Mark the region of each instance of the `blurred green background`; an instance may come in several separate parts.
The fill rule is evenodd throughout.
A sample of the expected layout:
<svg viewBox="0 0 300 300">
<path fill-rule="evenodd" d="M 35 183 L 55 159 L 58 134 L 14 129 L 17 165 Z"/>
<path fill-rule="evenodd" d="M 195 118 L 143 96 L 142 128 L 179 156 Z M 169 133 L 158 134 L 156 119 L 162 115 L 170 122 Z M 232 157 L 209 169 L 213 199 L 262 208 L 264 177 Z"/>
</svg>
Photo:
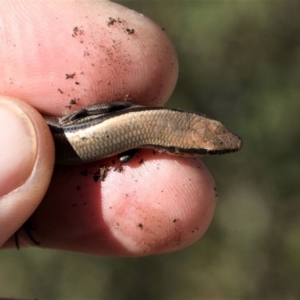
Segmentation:
<svg viewBox="0 0 300 300">
<path fill-rule="evenodd" d="M 2 251 L 0 255 L 0 295 L 27 298 L 50 299 L 212 299 L 300 299 L 300 191 L 299 184 L 300 166 L 297 159 L 300 143 L 300 1 L 133 1 L 121 3 L 148 16 L 163 27 L 174 43 L 179 56 L 180 70 L 178 85 L 168 105 L 198 111 L 221 121 L 244 139 L 244 149 L 237 154 L 204 159 L 215 179 L 219 192 L 218 206 L 212 224 L 203 238 L 188 248 L 175 253 L 137 259 L 117 258 L 102 258 L 70 253 L 33 249 Z"/>
</svg>

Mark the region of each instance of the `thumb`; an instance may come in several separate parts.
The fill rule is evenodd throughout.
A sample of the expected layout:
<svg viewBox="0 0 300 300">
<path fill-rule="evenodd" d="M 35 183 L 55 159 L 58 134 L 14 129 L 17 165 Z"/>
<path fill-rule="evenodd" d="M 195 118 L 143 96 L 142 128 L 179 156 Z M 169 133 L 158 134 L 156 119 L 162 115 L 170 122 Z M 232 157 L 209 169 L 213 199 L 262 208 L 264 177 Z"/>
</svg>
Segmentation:
<svg viewBox="0 0 300 300">
<path fill-rule="evenodd" d="M 48 126 L 38 112 L 28 105 L 15 99 L 4 97 L 0 97 L 0 197 L 0 247 L 16 232 L 29 217 L 37 207 L 41 201 L 48 187 L 51 178 L 54 160 L 54 152 L 53 141 Z"/>
</svg>

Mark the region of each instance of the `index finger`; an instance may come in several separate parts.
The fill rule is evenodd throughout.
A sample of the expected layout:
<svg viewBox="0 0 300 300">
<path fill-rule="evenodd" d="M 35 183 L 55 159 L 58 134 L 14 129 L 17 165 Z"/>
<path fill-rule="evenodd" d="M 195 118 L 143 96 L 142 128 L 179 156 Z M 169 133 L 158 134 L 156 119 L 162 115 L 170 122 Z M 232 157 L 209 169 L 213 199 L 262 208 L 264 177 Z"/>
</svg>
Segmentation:
<svg viewBox="0 0 300 300">
<path fill-rule="evenodd" d="M 162 29 L 142 15 L 107 1 L 95 2 L 89 1 L 81 2 L 79 6 L 75 1 L 59 1 L 27 3 L 26 1 L 18 3 L 8 1 L 0 13 L 2 33 L 2 43 L 0 49 L 0 56 L 2 61 L 0 83 L 0 94 L 21 99 L 45 114 L 62 115 L 72 110 L 98 102 L 105 102 L 125 100 L 145 105 L 162 105 L 167 101 L 176 83 L 178 70 L 178 65 L 174 48 Z"/>
</svg>

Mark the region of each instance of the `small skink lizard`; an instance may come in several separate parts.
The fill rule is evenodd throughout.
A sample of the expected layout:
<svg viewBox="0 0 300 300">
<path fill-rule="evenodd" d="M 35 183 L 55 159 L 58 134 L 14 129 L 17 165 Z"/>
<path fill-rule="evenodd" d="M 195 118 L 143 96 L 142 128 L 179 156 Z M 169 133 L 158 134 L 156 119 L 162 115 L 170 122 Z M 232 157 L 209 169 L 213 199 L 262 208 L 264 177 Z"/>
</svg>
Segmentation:
<svg viewBox="0 0 300 300">
<path fill-rule="evenodd" d="M 228 130 L 220 122 L 196 113 L 162 107 L 148 107 L 136 105 L 129 102 L 118 102 L 114 103 L 95 104 L 78 110 L 61 118 L 48 116 L 44 117 L 49 126 L 54 138 L 56 153 L 56 164 L 69 165 L 81 164 L 95 161 L 115 155 L 125 153 L 121 161 L 126 162 L 132 158 L 132 154 L 126 155 L 127 151 L 132 149 L 149 148 L 176 155 L 195 156 L 215 155 L 238 151 L 242 146 L 242 139 Z"/>
</svg>

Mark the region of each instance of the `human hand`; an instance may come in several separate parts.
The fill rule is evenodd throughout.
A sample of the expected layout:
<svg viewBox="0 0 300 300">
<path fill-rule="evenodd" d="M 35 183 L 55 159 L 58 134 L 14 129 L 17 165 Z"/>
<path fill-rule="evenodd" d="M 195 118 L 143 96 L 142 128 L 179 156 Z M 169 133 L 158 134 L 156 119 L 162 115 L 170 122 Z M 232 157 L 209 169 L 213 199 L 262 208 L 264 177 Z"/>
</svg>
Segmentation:
<svg viewBox="0 0 300 300">
<path fill-rule="evenodd" d="M 84 166 L 68 167 L 56 167 L 52 176 L 54 151 L 52 137 L 44 120 L 32 107 L 44 114 L 63 115 L 81 107 L 95 103 L 129 99 L 135 103 L 146 105 L 163 105 L 171 95 L 177 79 L 178 65 L 176 55 L 171 43 L 162 30 L 142 15 L 114 3 L 103 1 L 96 2 L 88 1 L 81 2 L 69 1 L 36 2 L 26 1 L 17 3 L 6 0 L 6 6 L 0 13 L 2 41 L 0 48 L 2 63 L 0 74 L 0 117 L 2 152 L 2 178 L 0 188 L 0 243 L 4 248 L 16 245 L 12 235 L 26 220 L 33 229 L 32 234 L 42 247 L 70 250 L 99 255 L 135 256 L 156 254 L 180 249 L 196 241 L 206 231 L 214 212 L 216 197 L 214 183 L 205 167 L 198 160 L 153 153 L 147 150 L 140 151 L 137 158 L 125 165 L 122 172 L 109 171 L 104 181 L 95 181 L 93 175 L 99 171 L 99 165 L 112 165 L 114 158 Z M 21 247 L 33 244 L 24 230 L 19 231 L 19 240 Z"/>
</svg>

